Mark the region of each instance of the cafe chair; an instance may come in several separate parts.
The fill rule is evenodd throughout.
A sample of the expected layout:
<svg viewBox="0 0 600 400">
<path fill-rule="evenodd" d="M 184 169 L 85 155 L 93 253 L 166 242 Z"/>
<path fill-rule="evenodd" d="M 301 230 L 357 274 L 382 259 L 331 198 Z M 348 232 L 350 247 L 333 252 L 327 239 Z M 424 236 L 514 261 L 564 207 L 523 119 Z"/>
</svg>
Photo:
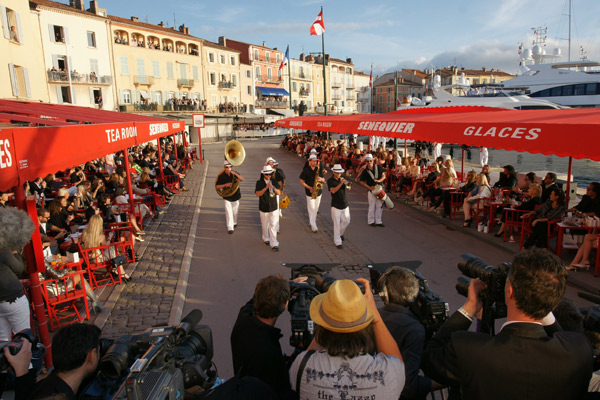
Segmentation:
<svg viewBox="0 0 600 400">
<path fill-rule="evenodd" d="M 83 285 L 85 271 L 81 270 L 69 273 L 59 278 L 49 278 L 41 281 L 42 294 L 47 310 L 50 323 L 50 329 L 53 330 L 57 327 L 61 327 L 76 322 L 80 322 L 89 317 L 89 308 L 84 283 Z M 78 302 L 83 302 L 85 314 L 79 312 Z M 74 283 L 77 280 L 79 284 Z"/>
</svg>

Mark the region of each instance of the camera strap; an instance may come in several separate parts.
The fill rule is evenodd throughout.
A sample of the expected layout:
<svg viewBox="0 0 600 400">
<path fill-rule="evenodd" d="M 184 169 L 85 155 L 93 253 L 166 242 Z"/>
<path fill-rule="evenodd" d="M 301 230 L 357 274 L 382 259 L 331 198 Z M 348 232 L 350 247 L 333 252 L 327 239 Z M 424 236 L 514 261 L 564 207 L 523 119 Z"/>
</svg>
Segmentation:
<svg viewBox="0 0 600 400">
<path fill-rule="evenodd" d="M 308 360 L 315 352 L 315 350 L 310 350 L 305 353 L 305 355 L 301 362 L 297 373 L 296 386 L 296 392 L 298 396 L 299 399 L 300 397 L 300 392 L 301 378 L 306 365 Z"/>
</svg>

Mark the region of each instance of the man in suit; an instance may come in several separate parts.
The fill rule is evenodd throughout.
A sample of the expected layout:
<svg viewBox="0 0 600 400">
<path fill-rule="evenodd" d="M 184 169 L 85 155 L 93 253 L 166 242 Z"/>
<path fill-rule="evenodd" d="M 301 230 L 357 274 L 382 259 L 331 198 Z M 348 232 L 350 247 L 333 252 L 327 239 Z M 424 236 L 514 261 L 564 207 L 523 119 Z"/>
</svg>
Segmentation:
<svg viewBox="0 0 600 400">
<path fill-rule="evenodd" d="M 560 259 L 544 249 L 530 249 L 517 254 L 510 268 L 504 291 L 507 308 L 507 320 L 497 335 L 493 336 L 467 331 L 474 317 L 483 307 L 479 294 L 487 287 L 480 279 L 472 279 L 466 303 L 446 321 L 430 341 L 423 356 L 422 367 L 426 375 L 443 384 L 459 385 L 463 400 L 474 399 L 579 399 L 586 393 L 592 370 L 592 351 L 588 339 L 581 333 L 562 331 L 551 312 L 561 300 L 566 287 L 566 271 Z"/>
</svg>

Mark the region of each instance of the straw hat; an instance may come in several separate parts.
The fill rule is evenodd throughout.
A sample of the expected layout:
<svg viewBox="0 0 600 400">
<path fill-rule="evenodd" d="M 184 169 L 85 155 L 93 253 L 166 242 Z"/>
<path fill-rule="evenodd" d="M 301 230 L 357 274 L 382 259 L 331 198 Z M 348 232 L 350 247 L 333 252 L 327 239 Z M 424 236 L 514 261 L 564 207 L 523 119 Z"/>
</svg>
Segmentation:
<svg viewBox="0 0 600 400">
<path fill-rule="evenodd" d="M 373 160 L 374 159 L 372 154 L 370 153 L 369 153 L 365 155 L 364 159 L 365 161 L 369 160 Z"/>
<path fill-rule="evenodd" d="M 312 301 L 310 307 L 310 317 L 317 324 L 330 331 L 346 333 L 357 332 L 368 326 L 375 317 L 369 308 L 365 297 L 358 286 L 352 280 L 339 280 L 334 282 L 326 293 L 316 296 Z"/>
<path fill-rule="evenodd" d="M 233 165 L 231 164 L 226 160 L 224 160 L 224 162 L 223 166 L 226 167 L 230 167 Z"/>
<path fill-rule="evenodd" d="M 312 160 L 317 160 L 318 158 L 316 155 L 312 154 L 311 154 L 308 159 L 309 161 Z"/>
<path fill-rule="evenodd" d="M 275 159 L 271 157 L 268 157 L 265 162 L 265 164 L 268 164 L 270 162 L 275 162 Z"/>
<path fill-rule="evenodd" d="M 332 169 L 332 172 L 339 173 L 341 174 L 342 173 L 345 171 L 340 164 L 335 164 Z"/>
<path fill-rule="evenodd" d="M 274 172 L 273 168 L 269 165 L 268 164 L 264 166 L 261 172 L 263 174 L 272 174 Z"/>
</svg>

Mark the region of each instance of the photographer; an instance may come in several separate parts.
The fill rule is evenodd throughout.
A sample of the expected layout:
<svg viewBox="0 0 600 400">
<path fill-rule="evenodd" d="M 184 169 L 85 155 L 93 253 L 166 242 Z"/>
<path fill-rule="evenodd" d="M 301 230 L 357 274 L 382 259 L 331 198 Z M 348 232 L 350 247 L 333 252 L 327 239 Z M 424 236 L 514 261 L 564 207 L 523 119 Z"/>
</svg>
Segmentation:
<svg viewBox="0 0 600 400">
<path fill-rule="evenodd" d="M 260 280 L 256 285 L 254 297 L 245 305 L 240 310 L 231 335 L 231 343 L 234 371 L 237 377 L 253 376 L 260 379 L 266 383 L 282 398 L 288 398 L 290 391 L 288 369 L 279 341 L 282 336 L 280 329 L 274 326 L 279 316 L 285 311 L 290 295 L 289 283 L 280 275 L 270 275 Z"/>
<path fill-rule="evenodd" d="M 419 290 L 419 282 L 413 271 L 397 266 L 391 268 L 378 279 L 377 286 L 383 290 L 380 294 L 385 304 L 379 311 L 383 320 L 399 347 L 405 363 L 406 383 L 400 399 L 424 399 L 431 390 L 441 387 L 427 377 L 418 375 L 426 336 L 425 327 L 408 307 L 416 300 Z"/>
<path fill-rule="evenodd" d="M 471 281 L 466 303 L 449 318 L 430 341 L 423 356 L 422 366 L 425 373 L 441 383 L 460 386 L 463 399 L 579 399 L 585 394 L 592 371 L 592 352 L 589 342 L 582 333 L 562 331 L 551 312 L 561 300 L 566 287 L 566 271 L 560 259 L 546 250 L 532 249 L 517 254 L 510 267 L 504 287 L 504 295 L 507 308 L 507 320 L 496 337 L 467 331 L 475 315 L 482 310 L 482 295 L 486 289 L 486 284 L 478 278 Z"/>
<path fill-rule="evenodd" d="M 327 292 L 316 296 L 310 304 L 310 317 L 317 326 L 315 336 L 307 351 L 299 354 L 290 369 L 292 387 L 298 394 L 300 399 L 350 399 L 355 398 L 372 399 L 398 399 L 404 386 L 405 369 L 398 346 L 385 325 L 376 307 L 369 282 L 364 279 L 359 279 L 365 286 L 364 296 L 356 283 L 350 280 L 339 280 L 332 283 Z"/>
<path fill-rule="evenodd" d="M 52 354 L 54 365 L 54 371 L 46 378 L 38 383 L 31 399 L 43 399 L 49 396 L 60 394 L 65 395 L 67 400 L 75 399 L 82 382 L 96 372 L 100 356 L 100 338 L 101 330 L 96 325 L 76 323 L 59 329 L 52 340 Z"/>
</svg>

